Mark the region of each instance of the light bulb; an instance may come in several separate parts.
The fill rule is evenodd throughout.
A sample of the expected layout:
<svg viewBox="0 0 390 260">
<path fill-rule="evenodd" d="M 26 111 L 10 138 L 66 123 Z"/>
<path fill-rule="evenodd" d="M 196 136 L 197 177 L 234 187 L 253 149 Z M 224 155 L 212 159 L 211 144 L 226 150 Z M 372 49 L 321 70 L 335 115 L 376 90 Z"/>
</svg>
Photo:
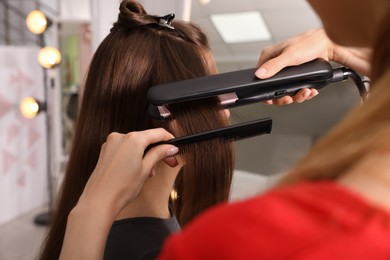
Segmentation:
<svg viewBox="0 0 390 260">
<path fill-rule="evenodd" d="M 28 28 L 32 33 L 37 34 L 42 34 L 47 29 L 48 25 L 48 20 L 44 14 L 44 13 L 38 10 L 33 10 L 35 11 L 30 12 L 27 17 L 26 20 L 26 24 Z"/>
<path fill-rule="evenodd" d="M 20 111 L 23 116 L 28 119 L 31 119 L 35 117 L 40 111 L 40 106 L 38 102 L 38 101 L 31 97 L 27 97 L 23 99 L 20 104 Z"/>
<path fill-rule="evenodd" d="M 57 48 L 51 47 L 46 47 L 41 49 L 38 55 L 38 61 L 41 66 L 48 69 L 53 68 L 58 65 L 61 61 L 61 55 Z"/>
</svg>

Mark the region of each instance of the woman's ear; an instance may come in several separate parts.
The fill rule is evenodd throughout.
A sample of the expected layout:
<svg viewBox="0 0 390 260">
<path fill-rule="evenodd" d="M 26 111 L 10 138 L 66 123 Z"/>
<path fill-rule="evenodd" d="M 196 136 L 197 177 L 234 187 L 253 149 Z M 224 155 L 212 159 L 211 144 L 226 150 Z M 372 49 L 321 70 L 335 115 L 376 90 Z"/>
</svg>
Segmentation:
<svg viewBox="0 0 390 260">
<path fill-rule="evenodd" d="M 170 156 L 172 157 L 168 157 L 164 159 L 163 158 L 163 162 L 164 162 L 169 166 L 173 168 L 179 165 L 179 163 L 175 156 Z"/>
</svg>

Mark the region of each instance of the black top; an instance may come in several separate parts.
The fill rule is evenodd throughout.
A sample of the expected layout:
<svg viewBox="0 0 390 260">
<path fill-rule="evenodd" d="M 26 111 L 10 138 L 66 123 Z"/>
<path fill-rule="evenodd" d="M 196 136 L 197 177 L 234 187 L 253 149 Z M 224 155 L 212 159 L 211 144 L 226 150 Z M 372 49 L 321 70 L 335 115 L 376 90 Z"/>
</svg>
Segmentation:
<svg viewBox="0 0 390 260">
<path fill-rule="evenodd" d="M 142 217 L 119 220 L 114 222 L 108 236 L 104 254 L 104 258 L 105 260 L 150 259 L 155 259 L 158 255 L 165 239 L 172 233 L 180 231 L 181 229 L 176 217 L 171 213 L 172 217 L 169 219 L 162 219 L 150 217 Z"/>
</svg>

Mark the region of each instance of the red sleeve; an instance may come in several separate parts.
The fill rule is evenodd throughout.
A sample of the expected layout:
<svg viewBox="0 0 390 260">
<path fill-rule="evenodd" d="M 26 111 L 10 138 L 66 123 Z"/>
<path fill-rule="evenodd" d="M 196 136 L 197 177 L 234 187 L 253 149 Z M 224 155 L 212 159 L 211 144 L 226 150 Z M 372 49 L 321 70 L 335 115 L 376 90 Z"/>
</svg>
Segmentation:
<svg viewBox="0 0 390 260">
<path fill-rule="evenodd" d="M 276 190 L 265 195 L 242 202 L 229 205 L 220 205 L 202 215 L 184 228 L 182 232 L 171 237 L 166 243 L 159 259 L 295 259 L 328 259 L 338 255 L 355 259 L 366 259 L 385 255 L 390 258 L 390 217 L 388 213 L 370 206 L 354 195 L 331 183 L 322 183 L 318 184 L 301 184 L 291 188 Z M 353 250 L 345 250 L 350 244 L 354 249 L 358 245 L 363 245 Z"/>
</svg>

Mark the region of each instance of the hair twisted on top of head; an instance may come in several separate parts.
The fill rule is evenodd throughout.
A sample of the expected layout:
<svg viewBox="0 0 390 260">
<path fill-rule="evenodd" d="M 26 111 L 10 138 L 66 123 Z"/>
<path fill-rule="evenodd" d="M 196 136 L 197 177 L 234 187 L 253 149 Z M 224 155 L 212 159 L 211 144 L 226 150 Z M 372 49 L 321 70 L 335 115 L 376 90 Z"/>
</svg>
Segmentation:
<svg viewBox="0 0 390 260">
<path fill-rule="evenodd" d="M 147 13 L 141 4 L 136 1 L 132 0 L 124 0 L 120 3 L 118 19 L 111 28 L 111 32 L 118 31 L 116 30 L 122 29 L 148 25 L 158 25 L 159 17 L 147 14 Z"/>
<path fill-rule="evenodd" d="M 149 15 L 145 10 L 141 4 L 134 0 L 124 0 L 120 3 L 118 19 L 114 24 L 110 31 L 112 34 L 119 30 L 139 28 L 145 26 L 152 28 L 157 28 L 159 32 L 165 31 L 169 33 L 165 33 L 161 34 L 167 36 L 175 38 L 177 40 L 181 40 L 195 44 L 195 45 L 204 47 L 209 50 L 209 46 L 207 37 L 199 27 L 193 23 L 176 20 L 172 21 L 172 25 L 175 29 L 169 29 L 166 27 L 160 25 L 161 16 Z"/>
</svg>

